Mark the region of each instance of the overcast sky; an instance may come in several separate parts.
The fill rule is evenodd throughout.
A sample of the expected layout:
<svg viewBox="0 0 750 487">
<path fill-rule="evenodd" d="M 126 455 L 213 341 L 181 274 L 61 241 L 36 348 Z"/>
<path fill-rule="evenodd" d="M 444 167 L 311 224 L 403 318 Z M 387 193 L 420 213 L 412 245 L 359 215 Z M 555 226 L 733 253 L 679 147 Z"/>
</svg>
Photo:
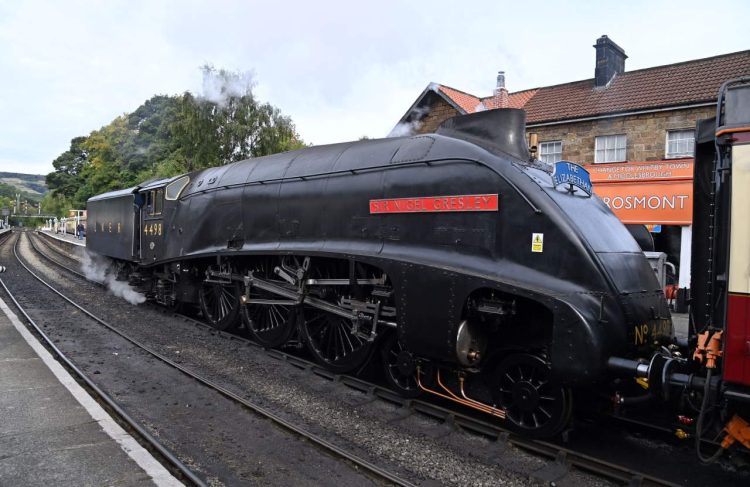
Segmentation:
<svg viewBox="0 0 750 487">
<path fill-rule="evenodd" d="M 200 66 L 209 63 L 219 68 L 255 72 L 256 94 L 292 117 L 304 141 L 319 144 L 351 140 L 362 136 L 381 137 L 387 134 L 430 81 L 445 84 L 479 96 L 490 96 L 498 70 L 505 70 L 508 90 L 513 91 L 594 77 L 594 40 L 605 33 L 627 52 L 626 71 L 750 49 L 750 1 L 722 1 L 719 9 L 710 3 L 685 1 L 512 2 L 504 1 L 357 2 L 353 1 L 136 1 L 0 0 L 0 170 L 42 174 L 52 171 L 51 161 L 68 148 L 71 139 L 102 127 L 119 115 L 132 111 L 154 94 L 199 93 L 201 82 Z"/>
</svg>

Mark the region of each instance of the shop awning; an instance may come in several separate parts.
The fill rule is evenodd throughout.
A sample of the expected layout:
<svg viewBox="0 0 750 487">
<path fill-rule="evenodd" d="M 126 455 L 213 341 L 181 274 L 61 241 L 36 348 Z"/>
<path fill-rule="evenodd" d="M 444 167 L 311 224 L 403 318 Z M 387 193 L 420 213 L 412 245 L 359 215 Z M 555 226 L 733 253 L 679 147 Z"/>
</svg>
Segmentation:
<svg viewBox="0 0 750 487">
<path fill-rule="evenodd" d="M 636 224 L 692 225 L 693 158 L 642 162 L 594 164 L 585 167 L 590 173 L 594 191 L 613 211 L 623 223 Z"/>
</svg>

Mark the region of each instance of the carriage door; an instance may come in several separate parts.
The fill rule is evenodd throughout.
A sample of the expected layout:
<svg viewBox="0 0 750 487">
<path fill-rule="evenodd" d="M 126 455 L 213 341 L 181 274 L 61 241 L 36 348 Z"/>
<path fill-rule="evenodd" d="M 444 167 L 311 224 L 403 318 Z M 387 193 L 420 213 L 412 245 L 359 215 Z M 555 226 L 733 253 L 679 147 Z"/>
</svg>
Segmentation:
<svg viewBox="0 0 750 487">
<path fill-rule="evenodd" d="M 163 213 L 164 207 L 164 187 L 150 189 L 144 193 L 145 203 L 142 209 L 142 217 L 140 233 L 141 235 L 141 259 L 144 264 L 155 261 L 163 255 L 164 233 Z"/>
</svg>

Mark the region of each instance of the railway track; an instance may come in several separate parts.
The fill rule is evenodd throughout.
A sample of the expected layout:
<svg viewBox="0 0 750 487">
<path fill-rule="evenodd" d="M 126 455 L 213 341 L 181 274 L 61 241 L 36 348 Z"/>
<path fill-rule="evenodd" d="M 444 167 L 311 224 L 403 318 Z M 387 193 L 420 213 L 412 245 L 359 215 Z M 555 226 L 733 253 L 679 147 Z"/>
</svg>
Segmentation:
<svg viewBox="0 0 750 487">
<path fill-rule="evenodd" d="M 416 484 L 383 467 L 377 465 L 350 452 L 344 447 L 337 445 L 314 433 L 277 415 L 273 412 L 251 401 L 197 373 L 156 351 L 144 343 L 140 342 L 84 308 L 32 271 L 19 255 L 17 248 L 20 236 L 14 244 L 13 253 L 19 263 L 27 272 L 48 289 L 92 320 L 164 363 L 208 388 L 241 405 L 249 410 L 302 439 L 366 472 L 381 483 L 410 487 Z M 183 478 L 197 485 L 206 485 L 202 479 L 189 469 L 132 418 L 88 376 L 81 371 L 53 342 L 28 314 L 2 280 L 0 284 L 16 306 L 29 323 L 61 360 L 108 405 L 116 412 L 118 416 L 139 434 L 143 440 L 157 450 L 170 465 L 181 473 Z M 30 239 L 30 243 L 36 252 L 63 269 L 85 279 L 84 275 L 77 271 L 69 268 L 40 251 Z"/>
<path fill-rule="evenodd" d="M 241 341 L 270 356 L 316 376 L 324 378 L 334 383 L 363 393 L 362 404 L 372 401 L 384 401 L 397 406 L 403 418 L 416 414 L 425 416 L 440 422 L 448 435 L 452 431 L 462 431 L 481 436 L 493 442 L 497 451 L 504 449 L 506 445 L 511 445 L 547 459 L 548 463 L 531 475 L 534 480 L 554 485 L 564 479 L 574 469 L 590 472 L 621 485 L 678 485 L 670 481 L 611 462 L 553 443 L 525 438 L 511 434 L 497 425 L 469 414 L 465 414 L 436 404 L 420 400 L 404 399 L 385 387 L 356 377 L 334 374 L 301 357 L 278 350 L 265 350 L 246 338 L 223 332 L 217 332 L 208 325 L 188 316 L 176 315 L 195 326 L 207 329 L 232 341 Z M 56 266 L 85 279 L 84 275 L 35 248 L 37 252 Z M 60 257 L 73 261 L 53 245 L 49 246 Z"/>
<path fill-rule="evenodd" d="M 141 444 L 157 456 L 161 463 L 166 465 L 182 482 L 187 481 L 196 486 L 206 486 L 205 482 L 201 479 L 160 442 L 127 413 L 112 397 L 103 390 L 62 352 L 19 303 L 16 298 L 10 291 L 1 278 L 0 285 L 15 306 L 39 338 L 43 339 L 43 343 L 74 377 L 97 399 L 100 404 L 104 405 L 117 422 L 124 426 L 139 439 Z M 0 245 L 4 244 L 10 235 L 3 235 Z"/>
</svg>

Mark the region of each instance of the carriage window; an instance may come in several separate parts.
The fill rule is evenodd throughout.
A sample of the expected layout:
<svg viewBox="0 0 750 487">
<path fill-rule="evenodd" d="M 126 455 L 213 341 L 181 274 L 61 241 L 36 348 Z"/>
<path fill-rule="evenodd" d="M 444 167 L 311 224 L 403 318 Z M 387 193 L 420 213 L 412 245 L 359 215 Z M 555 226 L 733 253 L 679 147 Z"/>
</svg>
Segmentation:
<svg viewBox="0 0 750 487">
<path fill-rule="evenodd" d="M 190 178 L 188 176 L 184 176 L 168 184 L 166 187 L 165 199 L 170 200 L 177 200 L 182 191 L 189 182 Z"/>
</svg>

